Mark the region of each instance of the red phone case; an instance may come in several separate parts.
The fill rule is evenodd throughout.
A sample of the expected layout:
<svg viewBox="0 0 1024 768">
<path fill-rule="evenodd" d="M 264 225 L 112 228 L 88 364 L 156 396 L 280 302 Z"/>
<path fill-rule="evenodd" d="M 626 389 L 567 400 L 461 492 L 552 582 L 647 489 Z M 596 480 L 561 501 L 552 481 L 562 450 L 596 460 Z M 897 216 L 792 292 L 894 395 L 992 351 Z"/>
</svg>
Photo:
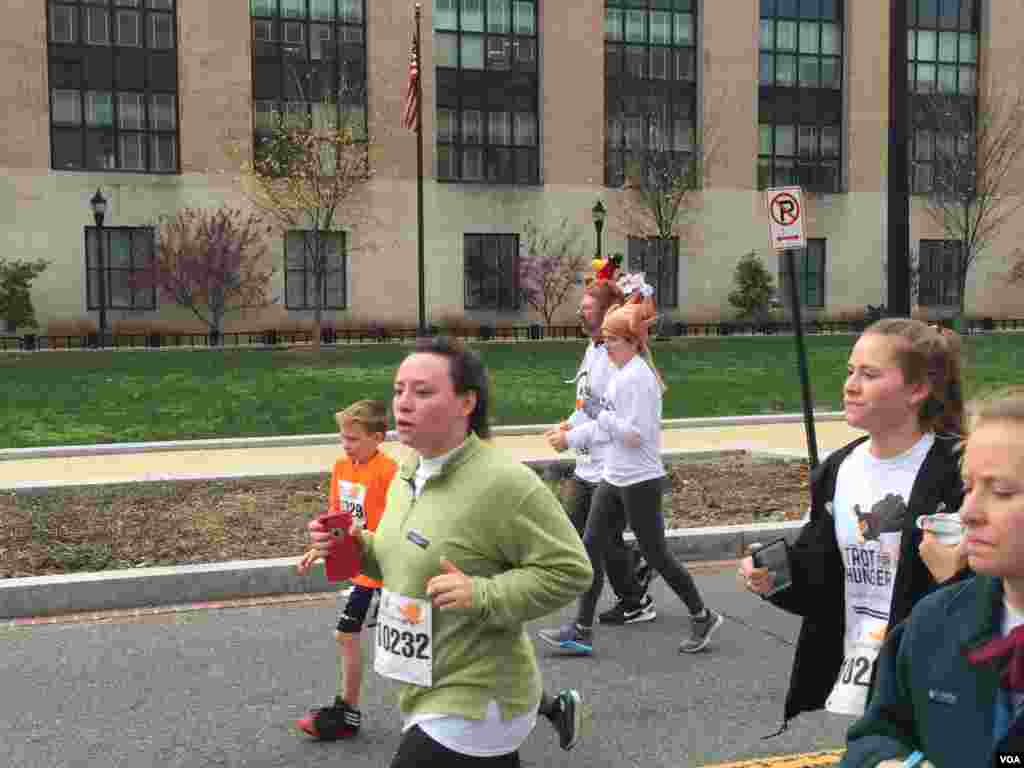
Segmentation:
<svg viewBox="0 0 1024 768">
<path fill-rule="evenodd" d="M 325 571 L 327 579 L 332 582 L 348 580 L 359 574 L 361 567 L 361 550 L 359 546 L 349 533 L 353 520 L 351 513 L 343 512 L 321 515 L 319 520 L 336 538 L 325 560 Z"/>
</svg>

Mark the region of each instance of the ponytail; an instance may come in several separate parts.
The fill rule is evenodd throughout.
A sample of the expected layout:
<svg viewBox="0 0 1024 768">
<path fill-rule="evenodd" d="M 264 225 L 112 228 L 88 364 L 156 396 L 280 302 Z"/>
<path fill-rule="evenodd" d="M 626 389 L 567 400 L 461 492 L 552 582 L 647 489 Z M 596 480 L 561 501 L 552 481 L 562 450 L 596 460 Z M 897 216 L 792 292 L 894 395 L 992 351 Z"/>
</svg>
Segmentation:
<svg viewBox="0 0 1024 768">
<path fill-rule="evenodd" d="M 899 340 L 893 347 L 893 353 L 907 383 L 913 384 L 928 381 L 930 393 L 919 409 L 919 425 L 922 430 L 957 435 L 964 434 L 964 416 L 965 410 L 961 369 L 961 337 L 954 331 L 933 326 L 914 319 L 887 318 L 870 325 L 863 333 L 885 336 Z"/>
</svg>

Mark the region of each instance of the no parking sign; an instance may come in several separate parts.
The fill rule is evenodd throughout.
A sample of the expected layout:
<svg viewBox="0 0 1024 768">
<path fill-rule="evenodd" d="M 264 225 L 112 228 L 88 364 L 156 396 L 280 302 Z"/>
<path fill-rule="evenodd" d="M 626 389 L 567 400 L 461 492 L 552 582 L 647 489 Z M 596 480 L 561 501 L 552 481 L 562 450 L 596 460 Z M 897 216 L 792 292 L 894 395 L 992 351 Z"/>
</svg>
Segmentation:
<svg viewBox="0 0 1024 768">
<path fill-rule="evenodd" d="M 803 224 L 804 214 L 802 195 L 800 186 L 767 189 L 766 198 L 769 217 L 771 247 L 776 250 L 780 250 L 806 247 L 806 243 Z"/>
<path fill-rule="evenodd" d="M 795 249 L 806 249 L 806 242 L 803 223 L 804 215 L 802 192 L 799 186 L 766 189 L 765 201 L 769 216 L 770 236 L 770 248 L 784 252 L 786 273 L 789 285 L 789 308 L 791 313 L 797 350 L 798 371 L 800 376 L 809 462 L 812 469 L 818 465 L 817 443 L 814 422 L 811 391 L 804 344 L 801 314 L 801 301 L 798 288 L 799 280 L 796 266 Z"/>
</svg>

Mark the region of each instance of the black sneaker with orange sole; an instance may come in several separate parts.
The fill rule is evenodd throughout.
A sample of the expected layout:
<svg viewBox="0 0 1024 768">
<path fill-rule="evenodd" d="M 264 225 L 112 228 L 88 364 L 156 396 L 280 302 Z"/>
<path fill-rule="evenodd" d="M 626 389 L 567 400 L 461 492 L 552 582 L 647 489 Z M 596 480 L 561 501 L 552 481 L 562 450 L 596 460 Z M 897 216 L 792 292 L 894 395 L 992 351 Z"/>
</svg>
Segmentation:
<svg viewBox="0 0 1024 768">
<path fill-rule="evenodd" d="M 334 704 L 327 707 L 312 709 L 307 716 L 295 722 L 298 728 L 314 738 L 320 740 L 329 741 L 352 738 L 358 733 L 361 723 L 361 714 L 359 710 L 351 707 L 340 697 L 336 697 Z"/>
</svg>

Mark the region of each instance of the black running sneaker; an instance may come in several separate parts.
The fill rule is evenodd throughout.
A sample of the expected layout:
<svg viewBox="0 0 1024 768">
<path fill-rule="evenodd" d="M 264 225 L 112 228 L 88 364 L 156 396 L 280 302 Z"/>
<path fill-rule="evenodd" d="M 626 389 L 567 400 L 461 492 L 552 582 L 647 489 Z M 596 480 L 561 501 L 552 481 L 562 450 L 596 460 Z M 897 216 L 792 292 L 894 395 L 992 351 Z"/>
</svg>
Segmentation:
<svg viewBox="0 0 1024 768">
<path fill-rule="evenodd" d="M 599 623 L 620 625 L 653 621 L 658 615 L 653 607 L 653 600 L 649 595 L 645 595 L 638 604 L 620 600 L 610 609 L 599 614 Z"/>
<path fill-rule="evenodd" d="M 559 736 L 560 747 L 564 750 L 571 750 L 580 741 L 584 715 L 581 694 L 575 689 L 562 689 L 555 698 L 554 708 L 550 718 L 553 725 Z"/>
<path fill-rule="evenodd" d="M 295 722 L 297 727 L 316 739 L 329 741 L 352 738 L 357 734 L 361 724 L 361 714 L 359 710 L 351 707 L 339 696 L 331 706 L 311 710 L 305 717 Z"/>
</svg>

